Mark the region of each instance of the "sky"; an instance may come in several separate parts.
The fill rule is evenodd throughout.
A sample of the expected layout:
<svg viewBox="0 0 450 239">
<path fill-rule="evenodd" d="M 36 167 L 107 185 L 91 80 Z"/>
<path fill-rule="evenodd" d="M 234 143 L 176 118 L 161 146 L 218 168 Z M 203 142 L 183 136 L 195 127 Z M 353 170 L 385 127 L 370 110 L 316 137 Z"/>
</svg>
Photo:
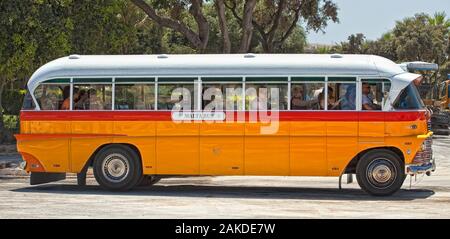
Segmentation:
<svg viewBox="0 0 450 239">
<path fill-rule="evenodd" d="M 307 36 L 309 43 L 330 44 L 339 43 L 346 40 L 350 34 L 363 33 L 368 40 L 375 40 L 395 26 L 395 22 L 414 15 L 421 12 L 427 13 L 432 15 L 436 12 L 446 12 L 448 18 L 450 18 L 450 0 L 333 0 L 338 6 L 338 16 L 341 23 L 334 23 L 330 22 L 328 26 L 324 29 L 326 33 L 324 34 L 311 31 Z"/>
</svg>

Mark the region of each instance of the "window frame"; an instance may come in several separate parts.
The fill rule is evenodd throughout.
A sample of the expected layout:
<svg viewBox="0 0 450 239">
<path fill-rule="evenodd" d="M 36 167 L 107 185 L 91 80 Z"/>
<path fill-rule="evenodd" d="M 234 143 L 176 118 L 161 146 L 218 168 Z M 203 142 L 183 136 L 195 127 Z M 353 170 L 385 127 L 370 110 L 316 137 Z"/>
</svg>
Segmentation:
<svg viewBox="0 0 450 239">
<path fill-rule="evenodd" d="M 113 100 L 112 105 L 113 111 L 151 111 L 156 110 L 157 102 L 156 103 L 157 97 L 157 85 L 156 83 L 157 77 L 128 76 L 126 77 L 113 77 L 113 85 L 112 90 L 113 90 L 112 94 Z M 116 84 L 121 85 L 140 84 L 144 85 L 145 84 L 149 85 L 153 85 L 154 95 L 154 100 L 153 109 L 137 110 L 132 110 L 128 109 L 128 110 L 119 109 L 115 109 L 116 104 L 115 103 L 116 99 L 115 94 L 115 90 Z M 136 81 L 130 80 L 133 79 L 153 79 L 151 82 L 150 80 L 144 81 L 145 80 L 140 81 Z M 121 82 L 115 81 L 119 79 L 130 79 L 129 81 L 119 81 Z"/>
<path fill-rule="evenodd" d="M 292 85 L 299 84 L 308 84 L 312 83 L 319 84 L 323 84 L 323 88 L 326 92 L 324 97 L 328 97 L 327 90 L 327 80 L 326 82 L 327 77 L 325 76 L 292 76 L 290 77 L 289 88 L 289 100 L 288 105 L 289 105 L 288 109 L 289 111 L 298 112 L 317 112 L 326 111 L 326 109 L 322 110 L 293 110 L 291 109 Z M 309 80 L 312 78 L 323 78 L 323 81 L 313 81 Z M 303 78 L 310 79 L 305 81 L 301 80 L 295 80 L 292 78 Z M 325 98 L 325 107 L 327 107 L 327 98 Z"/>
<path fill-rule="evenodd" d="M 164 85 L 167 84 L 193 84 L 194 88 L 194 95 L 190 98 L 194 100 L 194 109 L 191 109 L 191 111 L 198 111 L 199 109 L 199 105 L 201 105 L 202 104 L 198 103 L 199 96 L 200 98 L 199 92 L 201 92 L 201 82 L 199 82 L 200 76 L 158 76 L 156 77 L 155 86 L 155 111 L 168 111 L 166 110 L 162 110 L 158 109 L 158 105 L 159 87 L 160 84 Z M 167 79 L 176 79 L 178 80 L 172 80 L 163 82 L 159 80 L 164 78 Z M 177 79 L 191 79 L 191 80 L 182 81 Z M 195 101 L 197 101 L 197 105 L 196 106 Z M 200 88 L 199 90 L 199 86 L 200 84 Z"/>
<path fill-rule="evenodd" d="M 360 80 L 360 88 L 359 86 L 361 100 L 359 101 L 360 107 L 359 111 L 363 111 L 362 108 L 362 84 L 365 82 L 370 81 L 367 83 L 381 83 L 382 85 L 382 93 L 384 94 L 386 88 L 386 84 L 388 84 L 392 86 L 392 84 L 391 80 L 386 77 L 361 77 Z M 381 112 L 385 110 L 386 100 L 383 94 L 382 101 L 381 110 L 372 110 L 376 112 Z"/>
</svg>

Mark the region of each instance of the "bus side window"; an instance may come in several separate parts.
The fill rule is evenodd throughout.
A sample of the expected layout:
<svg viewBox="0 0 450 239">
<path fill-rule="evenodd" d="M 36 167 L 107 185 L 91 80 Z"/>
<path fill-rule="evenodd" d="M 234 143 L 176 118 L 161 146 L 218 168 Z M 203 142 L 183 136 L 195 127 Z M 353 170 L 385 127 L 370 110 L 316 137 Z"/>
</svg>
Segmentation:
<svg viewBox="0 0 450 239">
<path fill-rule="evenodd" d="M 324 110 L 320 105 L 320 101 L 323 96 L 324 82 L 320 83 L 295 82 L 294 82 L 291 82 L 291 98 L 290 100 L 291 110 Z"/>
<path fill-rule="evenodd" d="M 328 89 L 327 110 L 356 110 L 356 83 L 346 82 L 348 83 L 328 83 Z M 321 107 L 324 108 L 324 103 L 325 102 L 321 101 Z"/>
<path fill-rule="evenodd" d="M 63 107 L 64 100 L 70 96 L 70 88 L 69 84 L 41 84 L 34 90 L 34 95 L 41 110 L 69 110 Z"/>
<path fill-rule="evenodd" d="M 287 110 L 288 103 L 288 88 L 287 77 L 246 77 L 245 94 L 245 110 Z M 279 94 L 277 96 L 273 94 Z"/>
<path fill-rule="evenodd" d="M 361 100 L 362 106 L 362 110 L 382 110 L 385 101 L 386 101 L 390 87 L 390 83 L 385 82 L 381 79 L 368 80 L 362 79 L 362 87 L 361 91 L 362 93 Z"/>
<path fill-rule="evenodd" d="M 158 83 L 158 91 L 157 102 L 158 110 L 173 110 L 171 109 L 196 110 L 194 100 L 196 96 L 194 92 L 194 83 Z"/>
<path fill-rule="evenodd" d="M 119 84 L 115 83 L 115 110 L 150 110 L 154 109 L 155 95 L 155 87 L 153 83 L 143 84 Z"/>
<path fill-rule="evenodd" d="M 230 110 L 228 111 L 242 110 L 242 83 L 203 83 L 202 88 L 202 109 L 207 109 L 213 111 L 217 111 Z"/>
<path fill-rule="evenodd" d="M 73 110 L 112 110 L 112 84 L 74 84 L 73 89 Z"/>
</svg>

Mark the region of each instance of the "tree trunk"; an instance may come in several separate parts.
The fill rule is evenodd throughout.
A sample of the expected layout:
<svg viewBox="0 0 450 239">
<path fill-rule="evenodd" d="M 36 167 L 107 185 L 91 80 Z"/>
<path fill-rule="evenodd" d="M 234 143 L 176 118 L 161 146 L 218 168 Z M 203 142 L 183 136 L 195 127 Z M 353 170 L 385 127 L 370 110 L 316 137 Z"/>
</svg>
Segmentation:
<svg viewBox="0 0 450 239">
<path fill-rule="evenodd" d="M 226 20 L 224 0 L 216 0 L 215 3 L 216 8 L 218 16 L 219 24 L 223 42 L 223 53 L 227 53 L 226 54 L 231 52 L 231 41 L 230 41 L 228 28 Z"/>
<path fill-rule="evenodd" d="M 197 24 L 198 28 L 198 37 L 200 41 L 200 44 L 199 49 L 202 53 L 206 48 L 209 40 L 209 29 L 210 31 L 209 25 L 205 16 L 203 15 L 202 10 L 202 0 L 191 0 L 192 5 L 189 11 L 194 18 Z"/>
<path fill-rule="evenodd" d="M 239 53 L 246 53 L 249 49 L 250 44 L 251 42 L 253 30 L 253 24 L 252 22 L 253 18 L 253 14 L 256 4 L 256 0 L 247 0 L 245 3 L 244 8 L 244 12 L 242 22 L 242 36 L 239 51 Z"/>
</svg>

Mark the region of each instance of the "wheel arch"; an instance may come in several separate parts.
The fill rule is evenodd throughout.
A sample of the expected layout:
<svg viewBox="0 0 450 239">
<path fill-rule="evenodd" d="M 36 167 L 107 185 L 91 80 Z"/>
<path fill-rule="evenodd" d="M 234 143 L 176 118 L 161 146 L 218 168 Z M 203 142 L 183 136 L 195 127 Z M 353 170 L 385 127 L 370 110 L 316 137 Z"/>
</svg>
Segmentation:
<svg viewBox="0 0 450 239">
<path fill-rule="evenodd" d="M 387 146 L 383 147 L 375 147 L 366 149 L 360 152 L 354 157 L 352 159 L 347 165 L 344 170 L 343 174 L 355 174 L 356 172 L 356 166 L 361 158 L 366 154 L 373 151 L 378 150 L 388 150 L 398 155 L 401 160 L 400 162 L 404 165 L 405 161 L 405 157 L 403 153 L 399 148 L 391 146 L 385 147 Z"/>
<path fill-rule="evenodd" d="M 134 151 L 138 156 L 139 158 L 140 163 L 142 164 L 142 156 L 139 150 L 135 145 L 126 143 L 108 143 L 100 146 L 92 153 L 85 165 L 83 169 L 85 169 L 87 170 L 88 168 L 93 166 L 94 160 L 96 155 L 104 149 L 108 147 L 116 147 L 114 146 L 124 147 Z"/>
</svg>

